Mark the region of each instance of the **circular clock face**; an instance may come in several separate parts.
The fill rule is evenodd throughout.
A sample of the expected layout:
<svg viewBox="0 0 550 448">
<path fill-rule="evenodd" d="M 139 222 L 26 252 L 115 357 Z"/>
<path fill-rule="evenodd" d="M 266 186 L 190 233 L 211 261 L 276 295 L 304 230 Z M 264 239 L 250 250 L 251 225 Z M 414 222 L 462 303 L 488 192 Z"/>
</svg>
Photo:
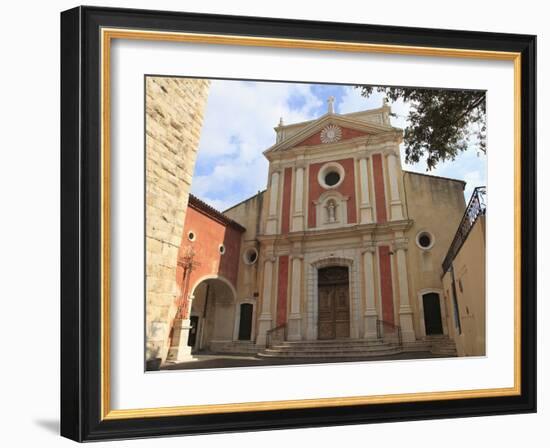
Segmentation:
<svg viewBox="0 0 550 448">
<path fill-rule="evenodd" d="M 333 143 L 339 141 L 341 138 L 342 133 L 341 128 L 335 125 L 327 125 L 321 132 L 320 138 L 322 143 Z"/>
</svg>

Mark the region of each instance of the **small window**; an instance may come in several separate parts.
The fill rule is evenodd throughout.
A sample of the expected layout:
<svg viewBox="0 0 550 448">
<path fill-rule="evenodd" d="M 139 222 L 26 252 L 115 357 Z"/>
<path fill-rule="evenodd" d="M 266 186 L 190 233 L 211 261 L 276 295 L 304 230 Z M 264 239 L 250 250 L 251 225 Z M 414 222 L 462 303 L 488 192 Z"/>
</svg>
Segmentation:
<svg viewBox="0 0 550 448">
<path fill-rule="evenodd" d="M 424 234 L 419 237 L 419 244 L 424 248 L 426 248 L 430 246 L 431 244 L 431 239 L 428 234 Z"/>
<path fill-rule="evenodd" d="M 188 236 L 189 241 L 195 241 L 196 237 L 196 235 L 194 231 L 189 231 L 187 236 Z"/>
<path fill-rule="evenodd" d="M 258 257 L 258 251 L 254 248 L 250 248 L 245 251 L 243 258 L 244 258 L 245 265 L 246 264 L 251 265 L 255 263 L 257 261 Z"/>
<path fill-rule="evenodd" d="M 434 244 L 434 238 L 433 236 L 430 232 L 424 231 L 420 232 L 419 232 L 416 238 L 416 242 L 419 248 L 424 249 L 422 250 L 427 250 L 432 248 Z"/>
<path fill-rule="evenodd" d="M 226 250 L 225 246 L 222 244 L 220 244 L 219 247 L 219 252 L 221 255 L 225 254 Z"/>
<path fill-rule="evenodd" d="M 317 178 L 320 185 L 325 189 L 334 189 L 341 185 L 344 179 L 345 173 L 344 168 L 339 163 L 335 162 L 328 162 L 322 166 L 318 173 L 318 177 Z"/>
<path fill-rule="evenodd" d="M 340 176 L 338 172 L 334 171 L 331 171 L 325 175 L 325 182 L 328 186 L 332 186 L 336 185 L 339 181 L 340 180 Z"/>
</svg>

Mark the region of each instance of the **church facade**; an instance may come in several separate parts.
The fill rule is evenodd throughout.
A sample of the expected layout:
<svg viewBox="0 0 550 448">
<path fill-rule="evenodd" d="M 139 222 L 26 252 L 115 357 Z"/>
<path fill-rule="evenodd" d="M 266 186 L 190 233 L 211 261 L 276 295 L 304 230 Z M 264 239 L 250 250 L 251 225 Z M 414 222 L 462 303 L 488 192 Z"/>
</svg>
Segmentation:
<svg viewBox="0 0 550 448">
<path fill-rule="evenodd" d="M 169 361 L 181 361 L 199 352 L 266 353 L 274 339 L 315 352 L 317 343 L 324 347 L 332 341 L 343 344 L 347 341 L 363 348 L 398 332 L 402 347 L 420 346 L 435 337 L 446 339 L 454 334 L 457 310 L 444 287 L 442 264 L 465 213 L 464 181 L 410 172 L 402 168 L 399 148 L 404 132 L 390 124 L 390 106 L 347 114 L 335 114 L 330 98 L 327 113 L 315 120 L 287 125 L 281 121 L 275 129 L 275 144 L 263 152 L 269 163 L 267 189 L 221 213 L 194 197 L 190 197 L 178 259 L 178 282 L 181 291 L 177 314 L 171 324 Z"/>
</svg>

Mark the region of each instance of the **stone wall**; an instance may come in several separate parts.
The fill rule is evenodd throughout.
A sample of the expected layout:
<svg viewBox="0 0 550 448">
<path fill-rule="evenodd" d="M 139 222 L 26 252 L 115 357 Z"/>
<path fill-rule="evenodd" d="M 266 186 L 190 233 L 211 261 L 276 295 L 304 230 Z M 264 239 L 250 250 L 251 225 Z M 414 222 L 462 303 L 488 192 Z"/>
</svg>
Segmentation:
<svg viewBox="0 0 550 448">
<path fill-rule="evenodd" d="M 146 360 L 160 358 L 163 362 L 167 356 L 171 323 L 176 311 L 175 303 L 179 293 L 176 277 L 177 257 L 182 236 L 188 197 L 206 106 L 209 84 L 209 80 L 159 77 L 146 77 L 146 266 Z"/>
</svg>

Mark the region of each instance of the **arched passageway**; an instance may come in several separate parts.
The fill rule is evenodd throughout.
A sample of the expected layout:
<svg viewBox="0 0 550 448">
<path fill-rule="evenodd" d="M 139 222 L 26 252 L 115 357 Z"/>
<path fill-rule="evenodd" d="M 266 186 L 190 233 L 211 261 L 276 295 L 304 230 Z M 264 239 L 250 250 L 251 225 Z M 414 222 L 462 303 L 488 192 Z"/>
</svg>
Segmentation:
<svg viewBox="0 0 550 448">
<path fill-rule="evenodd" d="M 212 342 L 230 341 L 233 339 L 235 316 L 235 291 L 228 281 L 220 277 L 204 279 L 198 282 L 193 291 L 193 299 L 191 308 L 190 319 L 192 328 L 189 333 L 189 339 L 188 343 L 192 348 L 192 353 L 197 353 L 201 351 L 208 351 Z"/>
</svg>

